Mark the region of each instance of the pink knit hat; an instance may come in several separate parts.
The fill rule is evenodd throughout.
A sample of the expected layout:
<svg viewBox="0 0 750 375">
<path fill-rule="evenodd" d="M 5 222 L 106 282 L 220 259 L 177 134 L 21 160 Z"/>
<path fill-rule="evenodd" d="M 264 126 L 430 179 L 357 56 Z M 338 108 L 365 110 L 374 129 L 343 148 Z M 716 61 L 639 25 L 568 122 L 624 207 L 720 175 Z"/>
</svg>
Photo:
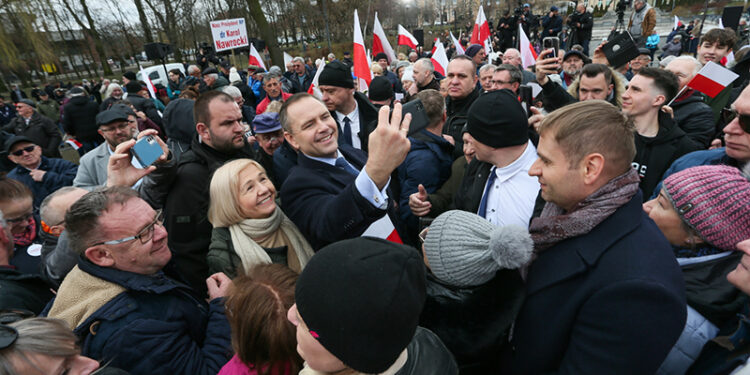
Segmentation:
<svg viewBox="0 0 750 375">
<path fill-rule="evenodd" d="M 736 250 L 736 244 L 750 238 L 750 181 L 738 168 L 722 165 L 712 165 L 689 168 L 671 175 L 665 179 L 663 185 L 668 197 L 683 221 L 696 231 L 706 242 L 720 249 L 729 250 Z"/>
</svg>

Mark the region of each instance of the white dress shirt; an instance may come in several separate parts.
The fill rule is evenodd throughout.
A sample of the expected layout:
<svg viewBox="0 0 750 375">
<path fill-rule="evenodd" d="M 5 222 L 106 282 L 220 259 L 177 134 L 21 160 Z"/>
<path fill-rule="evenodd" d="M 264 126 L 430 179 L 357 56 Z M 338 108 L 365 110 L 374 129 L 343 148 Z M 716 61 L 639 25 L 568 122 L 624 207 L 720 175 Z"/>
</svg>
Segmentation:
<svg viewBox="0 0 750 375">
<path fill-rule="evenodd" d="M 537 158 L 536 149 L 530 141 L 526 148 L 521 156 L 510 164 L 502 168 L 494 167 L 489 171 L 497 176 L 492 186 L 486 186 L 482 196 L 489 190 L 487 200 L 486 219 L 496 226 L 517 225 L 527 228 L 532 214 L 540 186 L 537 178 L 528 175 L 528 171 Z"/>
<path fill-rule="evenodd" d="M 349 117 L 352 136 L 351 143 L 354 148 L 358 149 L 362 149 L 361 141 L 359 137 L 360 127 L 360 122 L 357 102 L 355 101 L 355 107 L 353 111 L 348 114 L 344 114 L 338 111 L 335 112 L 340 128 L 341 134 L 343 137 L 345 123 L 344 122 L 344 118 Z"/>
</svg>

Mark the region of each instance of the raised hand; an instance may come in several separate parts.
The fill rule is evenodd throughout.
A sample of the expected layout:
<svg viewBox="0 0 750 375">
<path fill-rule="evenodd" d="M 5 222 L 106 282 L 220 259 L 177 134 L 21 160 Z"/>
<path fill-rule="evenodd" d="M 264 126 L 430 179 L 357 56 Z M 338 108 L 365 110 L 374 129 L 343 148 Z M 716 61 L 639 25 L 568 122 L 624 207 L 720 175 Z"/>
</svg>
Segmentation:
<svg viewBox="0 0 750 375">
<path fill-rule="evenodd" d="M 407 114 L 402 120 L 402 107 L 400 103 L 396 103 L 389 121 L 389 109 L 386 105 L 380 108 L 378 124 L 375 130 L 370 134 L 368 139 L 369 155 L 365 168 L 368 175 L 379 189 L 383 189 L 388 181 L 392 172 L 403 162 L 410 149 L 410 142 L 407 137 L 409 126 L 411 119 L 411 115 Z"/>
<path fill-rule="evenodd" d="M 428 200 L 428 195 L 423 185 L 419 183 L 418 188 L 418 192 L 410 195 L 409 200 L 409 206 L 411 210 L 414 215 L 419 217 L 427 215 L 431 209 L 431 204 Z"/>
</svg>

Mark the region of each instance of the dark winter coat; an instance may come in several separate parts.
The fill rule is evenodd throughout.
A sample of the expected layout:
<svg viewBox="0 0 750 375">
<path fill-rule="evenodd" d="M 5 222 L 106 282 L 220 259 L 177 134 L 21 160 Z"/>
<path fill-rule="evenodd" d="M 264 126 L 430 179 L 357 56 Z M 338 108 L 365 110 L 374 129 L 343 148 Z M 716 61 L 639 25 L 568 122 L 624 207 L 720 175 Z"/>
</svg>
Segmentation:
<svg viewBox="0 0 750 375">
<path fill-rule="evenodd" d="M 82 277 L 90 277 L 106 286 L 114 284 L 125 289 L 95 311 L 74 328 L 74 332 L 81 340 L 82 354 L 134 374 L 157 374 L 214 375 L 228 361 L 232 354 L 230 327 L 225 316 L 223 298 L 217 298 L 205 303 L 205 298 L 175 279 L 160 271 L 154 275 L 142 275 L 110 268 L 99 267 L 85 259 L 80 259 L 77 266 L 64 281 L 50 307 L 51 313 L 61 304 L 70 303 L 79 291 L 69 289 Z"/>
<path fill-rule="evenodd" d="M 316 71 L 309 67 L 310 66 L 305 65 L 305 70 L 306 70 L 304 79 L 302 84 L 300 84 L 299 76 L 295 73 L 287 79 L 292 83 L 292 91 L 289 93 L 296 93 L 307 92 L 307 91 L 312 83 Z"/>
<path fill-rule="evenodd" d="M 97 133 L 98 127 L 96 123 L 96 116 L 99 112 L 99 107 L 96 103 L 92 101 L 86 96 L 73 97 L 63 108 L 63 129 L 77 140 L 81 142 L 102 142 L 103 138 Z"/>
<path fill-rule="evenodd" d="M 21 309 L 30 311 L 38 315 L 44 308 L 47 303 L 52 299 L 53 295 L 48 285 L 37 275 L 23 274 L 14 268 L 5 266 L 0 266 L 0 309 L 5 310 L 16 310 Z"/>
<path fill-rule="evenodd" d="M 653 221 L 642 210 L 642 196 L 639 191 L 631 200 L 586 234 L 564 240 L 541 252 L 529 267 L 526 282 L 526 297 L 516 320 L 507 364 L 512 368 L 498 373 L 528 374 L 552 373 L 569 374 L 647 374 L 655 372 L 679 337 L 686 321 L 686 302 L 682 274 L 669 244 Z"/>
<path fill-rule="evenodd" d="M 555 15 L 551 18 L 549 15 L 545 15 L 542 20 L 542 26 L 543 30 L 541 35 L 541 39 L 548 37 L 557 37 L 563 26 L 562 19 L 559 15 Z"/>
<path fill-rule="evenodd" d="M 450 177 L 451 171 L 453 146 L 446 140 L 425 130 L 423 130 L 410 137 L 411 147 L 404 161 L 397 169 L 400 188 L 399 206 L 401 207 L 399 214 L 406 234 L 415 237 L 418 232 L 418 218 L 412 214 L 408 206 L 409 196 L 418 191 L 418 185 L 422 184 L 428 194 L 433 193 Z"/>
<path fill-rule="evenodd" d="M 160 115 L 154 103 L 151 99 L 147 99 L 137 95 L 138 94 L 131 94 L 133 95 L 128 95 L 126 100 L 134 106 L 136 111 L 141 111 L 150 119 L 159 126 L 163 126 L 162 115 Z"/>
<path fill-rule="evenodd" d="M 44 156 L 51 157 L 59 157 L 58 147 L 63 139 L 57 126 L 49 119 L 34 111 L 27 126 L 24 118 L 20 116 L 16 117 L 3 127 L 2 131 L 17 135 L 24 136 L 30 138 L 34 143 L 42 148 Z"/>
<path fill-rule="evenodd" d="M 518 270 L 501 270 L 487 283 L 473 287 L 458 287 L 447 285 L 428 273 L 426 286 L 427 298 L 420 319 L 420 325 L 431 330 L 438 335 L 449 350 L 454 354 L 462 375 L 473 374 L 490 374 L 497 370 L 498 353 L 507 340 L 512 324 L 523 301 L 524 294 L 523 283 Z"/>
<path fill-rule="evenodd" d="M 701 93 L 695 92 L 683 100 L 676 100 L 672 105 L 674 112 L 674 119 L 679 128 L 683 130 L 692 141 L 706 149 L 714 137 L 715 130 L 713 118 L 713 113 L 710 107 L 704 102 Z"/>
<path fill-rule="evenodd" d="M 455 361 L 453 357 L 437 335 L 429 330 L 418 326 L 413 339 L 406 348 L 408 357 L 403 367 L 393 375 L 433 375 L 437 374 L 446 375 L 458 375 L 458 369 Z"/>
<path fill-rule="evenodd" d="M 702 148 L 692 141 L 674 122 L 667 113 L 659 112 L 659 129 L 656 137 L 645 137 L 635 133 L 636 155 L 632 164 L 641 178 L 640 186 L 644 197 L 650 197 L 661 180 L 664 173 L 674 161 L 683 155 Z"/>
<path fill-rule="evenodd" d="M 33 192 L 33 205 L 35 209 L 39 208 L 42 202 L 48 195 L 65 186 L 71 186 L 78 170 L 78 166 L 64 159 L 52 158 L 47 158 L 43 156 L 38 169 L 46 172 L 43 177 L 41 182 L 34 181 L 28 169 L 19 165 L 9 172 L 8 177 L 19 181 L 26 185 Z"/>
<path fill-rule="evenodd" d="M 182 154 L 178 162 L 176 177 L 171 182 L 171 187 L 167 196 L 164 210 L 166 214 L 165 226 L 169 234 L 169 247 L 172 251 L 175 264 L 190 286 L 204 294 L 206 290 L 205 279 L 209 276 L 206 258 L 208 251 L 213 227 L 207 218 L 209 202 L 209 186 L 214 171 L 228 161 L 241 158 L 254 158 L 254 154 L 249 145 L 232 154 L 226 154 L 218 151 L 208 146 L 204 143 L 198 143 L 197 138 L 193 140 L 190 150 Z"/>
<path fill-rule="evenodd" d="M 661 185 L 664 179 L 675 173 L 695 166 L 708 165 L 726 165 L 735 167 L 741 169 L 741 165 L 739 161 L 728 156 L 725 148 L 720 148 L 718 149 L 696 151 L 683 156 L 676 160 L 663 175 L 662 180 L 652 194 L 651 199 L 654 199 L 658 194 L 661 189 Z"/>
<path fill-rule="evenodd" d="M 462 130 L 467 121 L 468 112 L 469 108 L 478 97 L 480 93 L 479 89 L 474 89 L 467 97 L 457 100 L 450 97 L 450 96 L 446 98 L 446 108 L 447 118 L 443 128 L 443 133 L 452 136 L 454 140 L 454 145 L 453 158 L 455 159 L 463 155 L 463 149 Z"/>
<path fill-rule="evenodd" d="M 275 177 L 279 184 L 279 187 L 283 185 L 293 167 L 297 165 L 298 159 L 298 154 L 286 140 L 274 153 L 273 158 L 273 168 Z"/>
</svg>

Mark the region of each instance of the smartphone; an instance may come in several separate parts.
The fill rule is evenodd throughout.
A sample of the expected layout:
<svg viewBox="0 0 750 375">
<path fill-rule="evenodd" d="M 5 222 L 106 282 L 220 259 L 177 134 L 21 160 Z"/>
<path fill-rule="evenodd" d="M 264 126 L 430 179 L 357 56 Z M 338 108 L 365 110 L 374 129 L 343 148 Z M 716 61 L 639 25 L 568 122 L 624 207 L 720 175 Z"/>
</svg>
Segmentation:
<svg viewBox="0 0 750 375">
<path fill-rule="evenodd" d="M 518 91 L 520 100 L 523 107 L 527 114 L 527 117 L 531 117 L 532 114 L 529 107 L 533 106 L 533 90 L 531 86 L 525 85 L 520 85 Z"/>
<path fill-rule="evenodd" d="M 138 140 L 131 150 L 133 154 L 144 168 L 153 164 L 157 159 L 163 155 L 163 150 L 154 136 L 147 136 Z"/>
<path fill-rule="evenodd" d="M 402 106 L 402 117 L 409 113 L 411 114 L 411 122 L 407 136 L 411 136 L 416 133 L 429 126 L 430 122 L 425 110 L 424 105 L 420 99 L 413 99 L 407 103 Z"/>
<path fill-rule="evenodd" d="M 547 57 L 559 57 L 560 43 L 560 39 L 557 37 L 547 37 L 543 39 L 543 50 L 547 50 L 552 49 L 553 51 L 552 56 L 548 55 Z"/>
</svg>

